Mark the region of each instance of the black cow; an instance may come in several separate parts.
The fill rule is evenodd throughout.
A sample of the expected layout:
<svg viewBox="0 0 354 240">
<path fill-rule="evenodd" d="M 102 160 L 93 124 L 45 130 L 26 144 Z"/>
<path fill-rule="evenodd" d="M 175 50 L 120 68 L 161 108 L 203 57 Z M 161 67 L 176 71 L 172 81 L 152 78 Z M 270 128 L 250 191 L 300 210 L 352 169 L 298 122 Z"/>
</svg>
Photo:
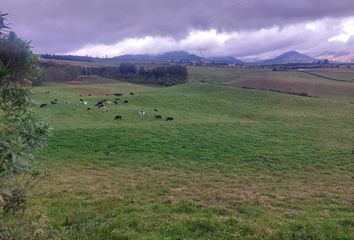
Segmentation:
<svg viewBox="0 0 354 240">
<path fill-rule="evenodd" d="M 124 100 L 123 104 L 124 103 L 125 104 L 129 102 L 128 100 Z"/>
<path fill-rule="evenodd" d="M 115 116 L 114 120 L 122 120 L 122 116 L 118 115 L 116 116 Z"/>
<path fill-rule="evenodd" d="M 91 108 L 87 108 L 87 110 L 91 110 Z"/>
<path fill-rule="evenodd" d="M 155 112 L 158 112 L 158 109 L 154 109 Z"/>
<path fill-rule="evenodd" d="M 45 108 L 49 105 L 47 104 L 42 104 L 41 103 L 40 108 Z"/>
<path fill-rule="evenodd" d="M 82 103 L 84 101 L 81 97 L 80 100 Z"/>
<path fill-rule="evenodd" d="M 117 96 L 123 96 L 123 94 L 121 93 L 115 93 L 112 95 Z"/>
<path fill-rule="evenodd" d="M 169 121 L 173 121 L 175 119 L 172 117 L 166 117 L 166 119 L 164 120 Z"/>
<path fill-rule="evenodd" d="M 98 102 L 94 105 L 97 107 L 104 105 L 104 102 L 106 102 L 106 100 L 103 100 Z"/>
<path fill-rule="evenodd" d="M 160 115 L 155 115 L 155 118 L 158 119 L 162 119 L 162 116 Z"/>
<path fill-rule="evenodd" d="M 57 104 L 59 102 L 53 101 L 51 101 L 51 104 Z"/>
<path fill-rule="evenodd" d="M 130 92 L 130 95 L 134 95 L 134 93 L 132 92 Z"/>
<path fill-rule="evenodd" d="M 118 104 L 118 101 L 116 100 L 112 101 L 115 103 L 113 104 Z"/>
<path fill-rule="evenodd" d="M 88 96 L 91 96 L 91 94 L 88 94 Z"/>
</svg>

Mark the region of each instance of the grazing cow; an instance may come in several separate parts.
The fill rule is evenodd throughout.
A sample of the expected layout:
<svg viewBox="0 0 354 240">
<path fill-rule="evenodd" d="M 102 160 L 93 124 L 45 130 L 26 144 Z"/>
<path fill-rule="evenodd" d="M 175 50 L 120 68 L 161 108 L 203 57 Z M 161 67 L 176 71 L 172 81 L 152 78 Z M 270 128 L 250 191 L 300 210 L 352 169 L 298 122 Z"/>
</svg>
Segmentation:
<svg viewBox="0 0 354 240">
<path fill-rule="evenodd" d="M 51 101 L 51 104 L 57 104 L 57 102 L 55 101 Z"/>
<path fill-rule="evenodd" d="M 141 116 L 145 116 L 145 112 L 142 110 L 140 111 L 138 111 L 138 115 Z"/>
<path fill-rule="evenodd" d="M 84 101 L 83 104 L 86 105 L 89 103 L 86 101 Z"/>
<path fill-rule="evenodd" d="M 169 121 L 173 121 L 175 119 L 172 117 L 166 117 L 166 119 L 164 120 Z"/>
<path fill-rule="evenodd" d="M 82 97 L 82 94 L 78 95 L 81 97 Z"/>
<path fill-rule="evenodd" d="M 49 105 L 47 104 L 42 104 L 41 103 L 40 108 L 45 108 Z"/>
<path fill-rule="evenodd" d="M 82 103 L 84 101 L 81 97 L 80 100 Z"/>
<path fill-rule="evenodd" d="M 154 109 L 155 112 L 158 112 L 158 109 Z"/>
<path fill-rule="evenodd" d="M 57 101 L 58 102 L 60 100 L 55 99 L 52 101 Z"/>
<path fill-rule="evenodd" d="M 115 96 L 123 96 L 123 94 L 121 93 L 117 93 L 119 92 L 112 94 Z"/>
<path fill-rule="evenodd" d="M 128 100 L 124 100 L 123 104 L 124 103 L 125 104 L 129 102 Z"/>
<path fill-rule="evenodd" d="M 91 110 L 92 109 L 88 107 L 87 110 Z"/>
<path fill-rule="evenodd" d="M 107 104 L 112 104 L 112 102 L 111 101 L 107 101 Z"/>
<path fill-rule="evenodd" d="M 106 96 L 109 96 L 109 94 L 106 94 Z"/>
<path fill-rule="evenodd" d="M 103 100 L 98 102 L 97 102 L 95 106 L 97 107 L 105 105 L 104 104 L 105 100 Z"/>
<path fill-rule="evenodd" d="M 88 96 L 91 96 L 91 94 L 88 94 Z"/>
<path fill-rule="evenodd" d="M 155 119 L 162 119 L 162 116 L 160 115 L 155 115 Z"/>
<path fill-rule="evenodd" d="M 130 95 L 134 95 L 134 93 L 132 92 L 130 92 Z"/>
<path fill-rule="evenodd" d="M 115 116 L 114 120 L 122 120 L 122 116 L 118 115 L 116 116 Z"/>
</svg>

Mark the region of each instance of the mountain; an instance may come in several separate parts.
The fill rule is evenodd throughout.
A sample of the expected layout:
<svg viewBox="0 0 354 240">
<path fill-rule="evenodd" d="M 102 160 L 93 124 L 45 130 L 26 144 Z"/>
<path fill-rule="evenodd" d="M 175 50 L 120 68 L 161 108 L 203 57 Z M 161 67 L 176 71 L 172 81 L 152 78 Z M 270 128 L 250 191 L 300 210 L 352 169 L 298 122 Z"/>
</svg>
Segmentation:
<svg viewBox="0 0 354 240">
<path fill-rule="evenodd" d="M 143 54 L 126 54 L 128 55 L 123 55 L 115 57 L 112 58 L 115 60 L 121 61 L 136 62 L 141 62 L 152 61 L 154 57 L 153 55 Z"/>
<path fill-rule="evenodd" d="M 124 62 L 122 61 L 137 62 L 149 62 L 153 61 L 156 62 L 164 62 L 168 61 L 175 62 L 187 62 L 196 61 L 200 61 L 204 58 L 202 58 L 196 55 L 183 51 L 171 51 L 173 52 L 168 52 L 156 55 L 141 54 L 129 55 L 124 55 L 115 57 L 112 59 L 119 61 Z"/>
<path fill-rule="evenodd" d="M 240 65 L 244 63 L 240 60 L 232 56 L 216 56 L 218 57 L 213 57 L 207 58 L 207 60 L 217 64 L 238 64 Z"/>
<path fill-rule="evenodd" d="M 262 63 L 265 65 L 271 65 L 286 64 L 290 64 L 301 63 L 299 64 L 308 63 L 313 63 L 317 61 L 316 59 L 300 53 L 296 51 L 289 51 L 277 57 L 272 59 L 266 60 Z"/>
<path fill-rule="evenodd" d="M 347 63 L 354 62 L 354 50 L 350 51 L 350 50 L 346 51 L 327 51 L 320 54 L 316 56 L 316 58 L 321 59 L 327 59 L 331 61 L 332 62 L 343 62 Z"/>
<path fill-rule="evenodd" d="M 202 60 L 202 58 L 196 55 L 183 51 L 171 51 L 173 52 L 168 52 L 161 54 L 155 56 L 156 61 L 166 61 L 181 62 L 200 61 Z"/>
</svg>

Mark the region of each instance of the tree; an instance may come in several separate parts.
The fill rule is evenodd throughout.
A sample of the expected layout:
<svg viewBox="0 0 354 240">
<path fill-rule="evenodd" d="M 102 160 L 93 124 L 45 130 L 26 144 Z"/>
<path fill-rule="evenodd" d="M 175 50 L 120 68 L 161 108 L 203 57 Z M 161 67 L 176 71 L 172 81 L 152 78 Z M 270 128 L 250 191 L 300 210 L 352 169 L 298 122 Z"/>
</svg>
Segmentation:
<svg viewBox="0 0 354 240">
<path fill-rule="evenodd" d="M 144 67 L 142 66 L 141 66 L 138 73 L 140 75 L 145 75 L 146 72 Z"/>
<path fill-rule="evenodd" d="M 4 21 L 5 14 L 0 14 L 0 120 L 0 213 L 7 214 L 11 212 L 16 215 L 17 211 L 23 208 L 28 190 L 35 182 L 37 175 L 33 164 L 35 159 L 32 152 L 45 146 L 47 137 L 50 131 L 50 127 L 46 124 L 38 121 L 35 119 L 31 110 L 32 103 L 31 98 L 31 80 L 37 77 L 39 69 L 37 63 L 37 58 L 31 51 L 30 43 L 18 37 L 14 32 L 4 33 L 5 26 Z M 0 239 L 2 235 L 6 229 L 0 229 Z M 5 226 L 2 221 L 0 218 L 0 226 Z M 14 223 L 11 227 L 15 227 Z"/>
<path fill-rule="evenodd" d="M 122 75 L 129 75 L 136 74 L 136 66 L 134 64 L 130 63 L 122 63 L 121 65 L 120 63 L 119 70 Z"/>
</svg>

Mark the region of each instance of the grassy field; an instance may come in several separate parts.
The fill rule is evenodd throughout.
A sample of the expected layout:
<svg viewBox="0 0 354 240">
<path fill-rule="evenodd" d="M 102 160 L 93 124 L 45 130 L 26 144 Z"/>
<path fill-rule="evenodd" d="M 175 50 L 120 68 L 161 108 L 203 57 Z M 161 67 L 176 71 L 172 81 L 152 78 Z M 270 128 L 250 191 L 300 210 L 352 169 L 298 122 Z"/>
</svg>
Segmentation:
<svg viewBox="0 0 354 240">
<path fill-rule="evenodd" d="M 339 98 L 308 98 L 264 91 L 239 89 L 221 85 L 238 79 L 237 71 L 244 73 L 249 70 L 217 69 L 206 81 L 214 84 L 193 83 L 167 88 L 157 88 L 123 83 L 78 85 L 54 84 L 33 89 L 36 104 L 48 103 L 55 98 L 60 102 L 45 109 L 35 108 L 35 114 L 54 128 L 48 148 L 38 154 L 42 168 L 48 168 L 49 175 L 38 187 L 29 200 L 28 214 L 40 212 L 46 214 L 48 224 L 69 239 L 354 239 L 354 165 L 352 151 L 354 147 L 354 104 Z M 92 106 L 101 99 L 112 100 L 116 98 L 105 94 L 119 91 L 127 94 L 116 104 L 111 105 L 107 113 Z M 196 83 L 208 70 L 192 69 L 192 77 Z M 154 119 L 155 107 L 163 117 L 170 116 L 175 120 L 170 122 Z M 136 112 L 143 109 L 148 114 L 144 117 L 139 117 Z M 80 94 L 89 105 L 79 104 Z M 112 120 L 116 114 L 124 118 L 120 121 Z M 122 100 L 128 100 L 129 104 L 123 104 Z"/>
</svg>

